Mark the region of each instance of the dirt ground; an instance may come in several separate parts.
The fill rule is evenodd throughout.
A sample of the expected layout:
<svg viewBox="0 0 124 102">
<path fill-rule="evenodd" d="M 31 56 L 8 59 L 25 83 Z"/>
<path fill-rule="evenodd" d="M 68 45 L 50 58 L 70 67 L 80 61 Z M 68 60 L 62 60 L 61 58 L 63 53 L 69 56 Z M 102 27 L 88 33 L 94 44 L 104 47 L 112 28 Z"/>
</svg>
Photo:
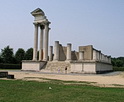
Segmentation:
<svg viewBox="0 0 124 102">
<path fill-rule="evenodd" d="M 112 72 L 108 74 L 61 74 L 53 73 L 55 74 L 47 73 L 34 72 L 20 71 L 11 71 L 13 70 L 7 72 L 10 74 L 14 74 L 16 80 L 17 79 L 28 80 L 43 81 L 43 79 L 41 78 L 54 79 L 68 81 L 79 81 L 92 82 L 90 83 L 96 86 L 105 87 L 124 87 L 124 72 L 116 72 L 118 73 Z"/>
</svg>

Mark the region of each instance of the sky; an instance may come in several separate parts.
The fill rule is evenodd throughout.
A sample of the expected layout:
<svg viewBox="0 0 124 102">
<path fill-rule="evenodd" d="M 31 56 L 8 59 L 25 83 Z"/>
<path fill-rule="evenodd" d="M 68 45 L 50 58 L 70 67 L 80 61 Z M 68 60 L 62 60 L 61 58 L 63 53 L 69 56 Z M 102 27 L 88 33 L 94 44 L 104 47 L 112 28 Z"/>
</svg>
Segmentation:
<svg viewBox="0 0 124 102">
<path fill-rule="evenodd" d="M 44 12 L 47 17 L 47 19 L 51 22 L 50 27 L 51 29 L 49 33 L 49 46 L 54 45 L 54 41 L 58 41 L 64 46 L 68 45 L 66 44 L 68 43 L 72 43 L 72 49 L 78 51 L 78 46 L 82 46 L 91 45 L 96 49 L 99 50 L 106 55 L 110 55 L 113 57 L 118 57 L 123 56 L 124 58 L 124 45 L 123 47 L 124 41 L 124 0 L 0 0 L 0 49 L 2 49 L 8 45 L 16 51 L 19 49 L 17 48 L 22 48 L 26 50 L 29 48 L 33 47 L 34 37 L 34 27 L 33 22 L 34 18 L 30 13 L 37 8 L 41 8 Z"/>
</svg>

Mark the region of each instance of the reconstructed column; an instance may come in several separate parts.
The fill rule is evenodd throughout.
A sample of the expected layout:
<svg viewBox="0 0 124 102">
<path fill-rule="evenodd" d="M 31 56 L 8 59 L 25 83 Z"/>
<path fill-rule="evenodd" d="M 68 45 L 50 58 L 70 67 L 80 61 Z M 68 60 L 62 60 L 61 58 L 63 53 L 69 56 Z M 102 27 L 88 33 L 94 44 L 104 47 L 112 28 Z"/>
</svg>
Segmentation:
<svg viewBox="0 0 124 102">
<path fill-rule="evenodd" d="M 49 34 L 49 27 L 48 26 L 50 25 L 46 24 L 45 23 L 44 36 L 44 43 L 43 56 L 43 60 L 46 61 L 48 60 L 48 41 L 49 37 L 48 32 Z"/>
<path fill-rule="evenodd" d="M 85 52 L 81 51 L 79 53 L 79 59 L 80 61 L 84 59 L 84 53 Z"/>
<path fill-rule="evenodd" d="M 40 62 L 43 58 L 43 32 L 44 26 L 42 24 L 40 27 L 40 43 L 39 56 L 39 57 Z"/>
<path fill-rule="evenodd" d="M 54 52 L 54 61 L 59 61 L 59 41 L 55 41 Z"/>
<path fill-rule="evenodd" d="M 33 60 L 37 60 L 37 55 L 38 43 L 38 24 L 34 24 L 35 28 L 34 35 L 34 42 L 33 55 Z"/>
<path fill-rule="evenodd" d="M 67 46 L 67 53 L 66 60 L 69 61 L 71 60 L 71 43 L 68 43 Z"/>
<path fill-rule="evenodd" d="M 52 61 L 53 59 L 53 46 L 50 46 L 49 53 L 49 61 Z"/>
</svg>

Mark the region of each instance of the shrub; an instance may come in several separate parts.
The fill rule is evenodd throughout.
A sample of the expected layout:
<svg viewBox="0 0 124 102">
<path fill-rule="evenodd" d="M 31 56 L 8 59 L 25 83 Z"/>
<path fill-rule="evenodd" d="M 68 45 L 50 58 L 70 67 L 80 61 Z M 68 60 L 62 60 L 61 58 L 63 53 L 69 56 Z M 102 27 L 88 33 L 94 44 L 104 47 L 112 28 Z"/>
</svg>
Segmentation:
<svg viewBox="0 0 124 102">
<path fill-rule="evenodd" d="M 0 63 L 0 69 L 21 69 L 21 64 L 8 64 Z"/>
</svg>

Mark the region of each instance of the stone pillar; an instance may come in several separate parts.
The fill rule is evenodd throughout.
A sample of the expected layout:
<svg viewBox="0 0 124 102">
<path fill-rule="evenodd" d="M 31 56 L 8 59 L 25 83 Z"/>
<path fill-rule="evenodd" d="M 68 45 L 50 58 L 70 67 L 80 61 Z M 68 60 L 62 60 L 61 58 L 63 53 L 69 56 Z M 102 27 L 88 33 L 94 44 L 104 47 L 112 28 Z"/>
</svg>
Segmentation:
<svg viewBox="0 0 124 102">
<path fill-rule="evenodd" d="M 111 63 L 111 56 L 108 57 L 108 62 Z"/>
<path fill-rule="evenodd" d="M 100 50 L 100 62 L 102 59 L 102 54 Z"/>
<path fill-rule="evenodd" d="M 54 61 L 59 61 L 59 41 L 55 41 L 54 52 Z"/>
<path fill-rule="evenodd" d="M 44 36 L 44 43 L 43 56 L 43 60 L 46 61 L 48 60 L 48 45 L 49 33 L 48 35 L 49 31 L 49 27 L 48 26 L 50 25 L 46 24 L 45 23 Z"/>
<path fill-rule="evenodd" d="M 71 60 L 71 43 L 68 43 L 67 46 L 67 51 L 66 60 L 69 61 Z"/>
<path fill-rule="evenodd" d="M 37 55 L 38 43 L 38 24 L 34 24 L 35 28 L 34 35 L 34 42 L 33 55 L 33 60 L 37 60 Z"/>
<path fill-rule="evenodd" d="M 93 60 L 96 60 L 97 58 L 96 50 L 93 50 Z"/>
<path fill-rule="evenodd" d="M 44 26 L 42 24 L 40 27 L 40 43 L 39 56 L 39 57 L 40 62 L 43 58 L 43 32 Z"/>
<path fill-rule="evenodd" d="M 81 51 L 79 53 L 79 59 L 80 61 L 84 59 L 84 53 L 85 52 Z"/>
<path fill-rule="evenodd" d="M 53 46 L 50 46 L 49 53 L 49 61 L 52 61 L 53 59 Z"/>
</svg>

